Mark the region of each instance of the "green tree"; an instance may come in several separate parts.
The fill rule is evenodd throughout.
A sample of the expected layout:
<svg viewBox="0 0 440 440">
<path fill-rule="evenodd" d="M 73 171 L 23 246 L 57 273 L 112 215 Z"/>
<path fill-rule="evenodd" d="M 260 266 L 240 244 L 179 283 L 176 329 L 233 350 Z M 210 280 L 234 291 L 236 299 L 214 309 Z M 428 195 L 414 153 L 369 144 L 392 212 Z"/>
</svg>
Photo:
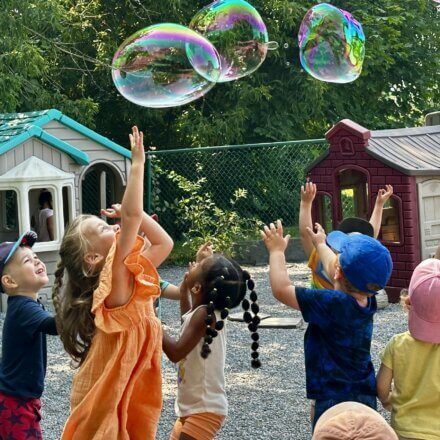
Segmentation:
<svg viewBox="0 0 440 440">
<path fill-rule="evenodd" d="M 440 106 L 439 74 L 440 21 L 435 2 L 429 0 L 334 0 L 333 4 L 351 12 L 363 25 L 367 40 L 364 67 L 361 77 L 353 83 L 344 85 L 319 82 L 305 73 L 299 64 L 297 34 L 302 18 L 314 2 L 307 0 L 255 0 L 251 3 L 258 9 L 268 28 L 270 39 L 280 42 L 280 50 L 269 53 L 267 59 L 257 72 L 238 81 L 218 85 L 203 98 L 186 106 L 161 110 L 138 107 L 122 98 L 113 85 L 109 66 L 116 48 L 132 33 L 153 23 L 168 22 L 188 24 L 195 13 L 208 2 L 197 0 L 59 0 L 33 0 L 26 2 L 19 0 L 6 0 L 6 14 L 0 15 L 0 27 L 3 37 L 0 43 L 0 111 L 40 109 L 46 107 L 57 107 L 83 122 L 96 126 L 100 132 L 122 143 L 126 143 L 126 134 L 130 124 L 137 123 L 147 132 L 146 142 L 162 149 L 180 147 L 246 143 L 319 137 L 335 122 L 348 117 L 371 129 L 419 124 L 424 114 Z M 77 57 L 79 53 L 99 61 L 93 62 Z"/>
<path fill-rule="evenodd" d="M 98 108 L 97 102 L 94 97 L 71 92 L 80 85 L 78 75 L 68 77 L 64 60 L 66 54 L 59 49 L 71 45 L 71 40 L 62 38 L 69 32 L 62 26 L 68 11 L 63 3 L 55 0 L 36 0 L 23 2 L 18 0 L 3 0 L 2 5 L 2 12 L 0 16 L 0 31 L 2 36 L 0 40 L 0 112 L 30 111 L 54 107 L 58 108 L 75 118 L 87 124 L 93 125 Z"/>
</svg>

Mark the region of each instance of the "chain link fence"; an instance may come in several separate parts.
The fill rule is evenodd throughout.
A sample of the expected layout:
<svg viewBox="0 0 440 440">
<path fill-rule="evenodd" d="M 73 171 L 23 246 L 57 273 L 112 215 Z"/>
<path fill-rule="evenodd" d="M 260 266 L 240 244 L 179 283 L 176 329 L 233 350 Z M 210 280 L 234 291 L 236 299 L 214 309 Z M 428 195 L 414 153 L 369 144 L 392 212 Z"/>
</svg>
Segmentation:
<svg viewBox="0 0 440 440">
<path fill-rule="evenodd" d="M 281 218 L 288 233 L 297 234 L 300 197 L 300 188 L 305 179 L 305 170 L 308 165 L 327 149 L 328 145 L 324 138 L 315 140 L 282 142 L 261 144 L 160 151 L 150 151 L 147 156 L 145 191 L 145 206 L 150 213 L 156 213 L 161 224 L 177 242 L 200 238 L 200 241 L 223 233 L 223 229 L 231 229 L 237 238 L 242 239 L 258 238 L 257 230 L 261 225 Z"/>
</svg>

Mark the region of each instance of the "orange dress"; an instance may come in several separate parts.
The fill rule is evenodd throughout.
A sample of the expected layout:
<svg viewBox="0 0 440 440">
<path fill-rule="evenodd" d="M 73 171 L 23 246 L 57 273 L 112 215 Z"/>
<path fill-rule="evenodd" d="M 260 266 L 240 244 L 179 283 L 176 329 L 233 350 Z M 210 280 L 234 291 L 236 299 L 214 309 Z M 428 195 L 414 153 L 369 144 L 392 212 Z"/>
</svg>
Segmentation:
<svg viewBox="0 0 440 440">
<path fill-rule="evenodd" d="M 104 301 L 111 291 L 112 275 L 112 267 L 118 235 L 110 251 L 100 276 L 100 283 L 93 295 L 92 312 L 95 316 L 96 332 L 86 359 L 73 379 L 71 395 L 71 413 L 65 425 L 62 440 L 149 440 L 155 438 L 162 405 L 161 355 L 162 351 L 162 330 L 160 321 L 154 316 L 153 302 L 160 294 L 158 273 L 150 261 L 141 254 L 144 246 L 144 240 L 138 236 L 133 250 L 123 262 L 135 278 L 132 296 L 126 304 L 120 307 L 109 309 L 105 307 Z"/>
</svg>

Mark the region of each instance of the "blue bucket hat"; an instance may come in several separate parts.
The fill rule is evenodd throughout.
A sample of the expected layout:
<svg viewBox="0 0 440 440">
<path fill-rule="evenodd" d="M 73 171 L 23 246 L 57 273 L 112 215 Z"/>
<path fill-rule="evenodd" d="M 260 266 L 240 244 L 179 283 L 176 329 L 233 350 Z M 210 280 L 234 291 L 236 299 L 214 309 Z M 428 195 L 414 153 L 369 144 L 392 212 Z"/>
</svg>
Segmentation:
<svg viewBox="0 0 440 440">
<path fill-rule="evenodd" d="M 37 234 L 33 231 L 29 231 L 20 236 L 20 238 L 15 242 L 4 242 L 0 244 L 0 280 L 2 278 L 4 268 L 19 247 L 22 246 L 33 248 L 32 247 L 37 240 Z M 3 292 L 3 289 L 0 281 L 0 292 Z"/>
<path fill-rule="evenodd" d="M 384 289 L 392 273 L 393 264 L 390 253 L 379 241 L 369 236 L 361 234 L 353 234 L 349 235 L 339 231 L 333 231 L 327 237 L 327 244 L 332 248 L 339 253 L 339 261 L 343 272 L 348 281 L 357 289 L 361 291 L 376 294 L 378 290 Z"/>
</svg>

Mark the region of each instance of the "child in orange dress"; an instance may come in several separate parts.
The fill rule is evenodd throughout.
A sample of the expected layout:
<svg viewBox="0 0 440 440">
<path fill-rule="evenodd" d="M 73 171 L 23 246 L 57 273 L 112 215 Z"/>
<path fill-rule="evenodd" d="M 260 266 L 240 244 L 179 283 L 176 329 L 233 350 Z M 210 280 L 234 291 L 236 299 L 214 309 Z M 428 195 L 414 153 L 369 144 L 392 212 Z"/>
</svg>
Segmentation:
<svg viewBox="0 0 440 440">
<path fill-rule="evenodd" d="M 121 217 L 121 225 L 110 226 L 99 217 L 88 215 L 79 216 L 68 227 L 62 241 L 53 294 L 58 323 L 60 327 L 60 336 L 65 348 L 79 368 L 73 380 L 71 395 L 71 412 L 64 428 L 62 439 L 149 440 L 155 438 L 162 405 L 161 376 L 162 331 L 160 321 L 155 317 L 153 302 L 160 294 L 159 277 L 156 268 L 169 254 L 173 245 L 172 240 L 160 225 L 143 212 L 143 184 L 145 155 L 143 145 L 143 136 L 135 126 L 130 137 L 132 153 L 132 164 L 122 205 L 113 205 L 113 209 L 103 210 L 102 214 L 112 218 Z M 63 276 L 65 269 L 68 275 L 68 280 L 63 287 Z M 145 235 L 145 239 L 138 235 L 139 231 Z"/>
</svg>

